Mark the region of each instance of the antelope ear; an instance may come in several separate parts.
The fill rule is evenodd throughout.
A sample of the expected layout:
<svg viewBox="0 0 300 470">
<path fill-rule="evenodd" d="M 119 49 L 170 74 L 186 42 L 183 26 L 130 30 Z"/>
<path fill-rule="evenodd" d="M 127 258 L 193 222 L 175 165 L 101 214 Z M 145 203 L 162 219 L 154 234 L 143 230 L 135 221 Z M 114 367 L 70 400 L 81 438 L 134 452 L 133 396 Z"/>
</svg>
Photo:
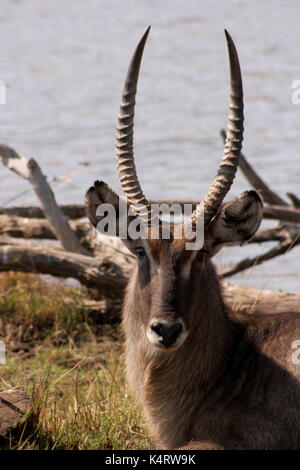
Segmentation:
<svg viewBox="0 0 300 470">
<path fill-rule="evenodd" d="M 223 246 L 239 242 L 242 244 L 248 241 L 255 233 L 261 223 L 263 212 L 263 206 L 262 199 L 256 191 L 251 190 L 243 193 L 238 197 L 231 201 L 222 205 L 218 214 L 208 227 L 208 231 L 206 235 L 205 249 L 208 253 L 208 257 L 214 256 Z"/>
<path fill-rule="evenodd" d="M 86 194 L 85 202 L 87 215 L 92 224 L 96 227 L 99 232 L 108 236 L 119 236 L 123 241 L 126 244 L 130 239 L 128 232 L 128 225 L 136 218 L 130 211 L 127 202 L 118 196 L 106 183 L 97 181 L 90 187 Z"/>
<path fill-rule="evenodd" d="M 97 215 L 97 210 L 99 206 L 106 203 L 112 205 L 118 211 L 119 200 L 119 196 L 105 183 L 101 181 L 95 181 L 94 185 L 90 187 L 86 194 L 85 203 L 87 216 L 93 225 L 96 227 L 99 221 L 103 219 L 103 216 Z"/>
</svg>

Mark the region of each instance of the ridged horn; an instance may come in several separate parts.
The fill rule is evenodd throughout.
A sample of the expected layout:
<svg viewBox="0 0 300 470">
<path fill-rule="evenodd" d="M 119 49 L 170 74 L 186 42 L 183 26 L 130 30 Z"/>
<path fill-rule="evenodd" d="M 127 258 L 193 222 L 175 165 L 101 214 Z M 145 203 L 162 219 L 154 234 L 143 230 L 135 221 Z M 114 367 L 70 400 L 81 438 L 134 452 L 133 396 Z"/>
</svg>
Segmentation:
<svg viewBox="0 0 300 470">
<path fill-rule="evenodd" d="M 241 73 L 238 56 L 235 45 L 229 33 L 225 30 L 227 42 L 230 68 L 230 93 L 229 110 L 227 132 L 223 154 L 217 174 L 206 195 L 187 222 L 187 226 L 198 224 L 200 217 L 204 217 L 204 228 L 208 225 L 217 212 L 222 202 L 229 190 L 233 182 L 238 167 L 243 138 L 243 123 L 244 119 L 243 110 L 243 90 Z"/>
<path fill-rule="evenodd" d="M 138 204 L 143 206 L 142 210 L 138 211 L 138 215 L 145 221 L 151 220 L 151 212 L 149 203 L 144 195 L 139 182 L 134 161 L 133 137 L 135 102 L 139 73 L 144 47 L 149 33 L 150 25 L 143 35 L 137 46 L 130 63 L 127 74 L 122 95 L 120 110 L 117 123 L 116 142 L 116 156 L 117 160 L 118 174 L 122 188 L 130 206 Z"/>
</svg>

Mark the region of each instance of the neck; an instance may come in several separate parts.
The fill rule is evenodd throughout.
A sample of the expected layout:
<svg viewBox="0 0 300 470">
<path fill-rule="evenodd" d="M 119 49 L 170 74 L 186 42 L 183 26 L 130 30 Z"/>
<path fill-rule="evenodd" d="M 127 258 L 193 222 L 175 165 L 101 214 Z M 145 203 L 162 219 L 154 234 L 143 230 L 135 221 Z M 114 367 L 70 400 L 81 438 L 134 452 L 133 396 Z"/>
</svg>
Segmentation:
<svg viewBox="0 0 300 470">
<path fill-rule="evenodd" d="M 127 375 L 130 387 L 143 406 L 150 428 L 155 425 L 161 440 L 166 433 L 165 426 L 174 426 L 174 439 L 183 439 L 182 434 L 187 432 L 182 425 L 180 431 L 180 422 L 185 413 L 192 414 L 194 405 L 198 410 L 202 401 L 224 371 L 227 355 L 231 342 L 229 321 L 222 297 L 220 283 L 212 265 L 209 261 L 205 266 L 194 266 L 187 292 L 191 293 L 186 320 L 189 324 L 189 334 L 185 342 L 178 350 L 169 353 L 159 351 L 147 341 L 143 319 L 146 307 L 142 301 L 142 297 L 137 278 L 133 278 L 129 286 L 125 301 L 123 325 L 126 338 L 126 351 Z"/>
<path fill-rule="evenodd" d="M 223 300 L 220 282 L 212 263 L 209 261 L 204 264 L 194 264 L 191 275 L 190 284 L 187 291 L 191 293 L 191 296 L 187 311 L 187 317 L 189 334 L 184 344 L 174 353 L 174 359 L 178 364 L 182 364 L 182 373 L 184 376 L 187 365 L 192 370 L 198 387 L 202 388 L 203 392 L 211 387 L 224 368 L 227 356 L 231 343 L 231 332 L 230 323 L 227 313 L 226 307 Z"/>
</svg>

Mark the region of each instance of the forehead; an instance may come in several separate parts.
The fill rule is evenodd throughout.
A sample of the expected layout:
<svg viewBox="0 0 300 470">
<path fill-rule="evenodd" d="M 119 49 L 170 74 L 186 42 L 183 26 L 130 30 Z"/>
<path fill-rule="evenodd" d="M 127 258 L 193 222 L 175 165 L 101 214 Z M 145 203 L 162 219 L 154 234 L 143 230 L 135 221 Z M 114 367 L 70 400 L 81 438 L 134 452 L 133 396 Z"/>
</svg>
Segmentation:
<svg viewBox="0 0 300 470">
<path fill-rule="evenodd" d="M 180 261 L 188 260 L 191 254 L 190 252 L 185 249 L 186 240 L 180 239 L 174 239 L 172 235 L 169 239 L 148 239 L 148 245 L 152 256 L 155 262 L 159 263 L 163 261 L 169 260 L 173 263 Z"/>
</svg>

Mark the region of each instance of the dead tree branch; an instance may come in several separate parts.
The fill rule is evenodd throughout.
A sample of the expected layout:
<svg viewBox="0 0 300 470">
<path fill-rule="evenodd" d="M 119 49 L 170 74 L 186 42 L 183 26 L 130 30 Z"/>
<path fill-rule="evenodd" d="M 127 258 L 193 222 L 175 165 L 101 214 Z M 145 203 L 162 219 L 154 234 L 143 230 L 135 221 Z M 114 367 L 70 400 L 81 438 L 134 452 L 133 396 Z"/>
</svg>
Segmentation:
<svg viewBox="0 0 300 470">
<path fill-rule="evenodd" d="M 290 192 L 288 192 L 286 193 L 289 198 L 292 202 L 293 206 L 296 208 L 300 208 L 300 199 L 294 194 Z"/>
<path fill-rule="evenodd" d="M 87 250 L 81 246 L 78 239 L 75 234 L 70 228 L 66 218 L 57 205 L 54 194 L 51 188 L 36 161 L 32 159 L 28 161 L 26 158 L 19 156 L 15 150 L 4 144 L 0 144 L 0 156 L 5 166 L 30 182 L 40 202 L 43 211 L 58 240 L 60 241 L 64 249 L 71 252 L 75 252 L 84 254 L 88 254 Z"/>
<path fill-rule="evenodd" d="M 300 223 L 300 209 L 290 206 L 268 205 L 264 207 L 264 218 L 279 220 L 296 223 Z M 29 207 L 20 207 L 0 208 L 0 215 L 7 215 L 31 218 L 36 218 L 40 219 L 44 218 L 43 212 L 40 208 L 33 206 Z M 64 214 L 69 219 L 78 219 L 86 216 L 84 205 L 77 204 L 79 205 L 64 205 L 59 207 Z M 194 209 L 199 202 L 193 201 L 163 200 L 163 201 L 151 200 L 149 204 L 166 204 L 168 205 L 179 204 L 183 207 L 186 204 L 191 204 Z"/>
<path fill-rule="evenodd" d="M 42 219 L 45 218 L 45 214 L 39 207 L 35 206 L 25 206 L 27 207 L 19 206 L 9 207 L 0 208 L 0 215 L 6 215 L 17 216 L 21 217 Z M 78 219 L 86 216 L 85 208 L 83 204 L 72 204 L 68 205 L 60 205 L 59 208 L 68 219 Z"/>
<path fill-rule="evenodd" d="M 286 207 L 280 206 L 271 205 L 267 206 L 264 206 L 264 212 L 263 214 L 264 218 L 268 219 L 272 219 L 284 221 L 293 223 L 298 224 L 300 224 L 300 210 L 290 206 L 284 206 Z"/>
<path fill-rule="evenodd" d="M 128 273 L 122 270 L 117 258 L 115 263 L 103 257 L 91 257 L 80 254 L 68 252 L 45 244 L 26 242 L 15 242 L 10 239 L 2 239 L 0 242 L 0 271 L 13 271 L 44 274 L 48 274 L 62 278 L 72 278 L 76 279 L 85 286 L 95 288 L 106 297 L 111 298 L 122 296 L 123 290 L 127 281 Z M 128 271 L 131 265 L 128 265 Z"/>
<path fill-rule="evenodd" d="M 290 240 L 283 241 L 279 243 L 274 247 L 263 254 L 252 258 L 246 258 L 237 263 L 236 265 L 221 272 L 220 277 L 225 278 L 231 276 L 252 267 L 262 264 L 267 261 L 278 256 L 285 254 L 289 251 L 295 246 L 300 243 L 299 235 L 298 238 L 292 241 Z"/>
<path fill-rule="evenodd" d="M 133 266 L 132 259 L 124 260 L 123 254 L 114 257 L 114 262 L 103 256 L 95 258 L 67 252 L 56 246 L 48 246 L 44 243 L 22 241 L 14 238 L 2 237 L 0 241 L 0 271 L 16 271 L 47 274 L 63 278 L 70 277 L 76 279 L 85 286 L 95 288 L 107 299 L 122 299 L 126 284 Z M 232 311 L 252 313 L 263 313 L 300 312 L 300 295 L 250 289 L 240 286 L 234 286 L 224 283 L 224 293 L 226 302 Z M 103 321 L 111 322 L 111 313 L 107 318 L 103 314 Z M 92 310 L 97 310 L 97 303 L 92 302 Z M 91 302 L 85 302 L 85 308 L 91 307 Z M 103 309 L 103 302 L 99 302 L 99 309 Z M 114 321 L 118 318 L 114 313 Z M 124 268 L 120 267 L 123 263 Z"/>
<path fill-rule="evenodd" d="M 280 291 L 275 291 L 254 289 L 236 285 L 229 284 L 224 282 L 223 286 L 224 290 L 225 301 L 231 310 L 241 312 L 253 314 L 278 314 L 283 312 L 296 313 L 300 313 L 300 294 L 293 294 Z"/>
</svg>

